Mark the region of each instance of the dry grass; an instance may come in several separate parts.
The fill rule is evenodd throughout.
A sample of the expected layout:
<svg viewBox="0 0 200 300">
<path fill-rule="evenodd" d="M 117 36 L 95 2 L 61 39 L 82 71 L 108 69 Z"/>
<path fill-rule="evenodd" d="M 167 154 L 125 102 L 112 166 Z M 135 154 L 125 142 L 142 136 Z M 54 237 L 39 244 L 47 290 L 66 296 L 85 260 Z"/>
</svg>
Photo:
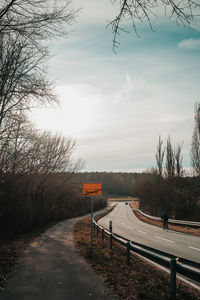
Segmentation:
<svg viewBox="0 0 200 300">
<path fill-rule="evenodd" d="M 170 282 L 169 275 L 165 272 L 155 267 L 131 253 L 131 266 L 126 266 L 126 252 L 125 248 L 121 246 L 114 241 L 112 250 L 109 249 L 109 241 L 106 239 L 102 241 L 101 235 L 94 234 L 93 246 L 91 246 L 90 237 L 90 218 L 85 219 L 80 221 L 74 226 L 74 241 L 77 248 L 80 253 L 85 259 L 93 267 L 97 274 L 101 275 L 104 279 L 105 283 L 118 295 L 119 299 L 129 300 L 134 299 L 156 300 L 157 299 L 170 299 L 169 282 Z M 198 291 L 178 281 L 177 284 L 177 300 L 190 299 L 200 299 L 200 295 Z"/>
<path fill-rule="evenodd" d="M 170 224 L 168 224 L 168 228 L 171 230 L 172 230 L 188 234 L 191 234 L 196 236 L 200 236 L 200 229 L 196 228 L 186 227 L 181 226 L 177 226 Z M 158 220 L 153 220 L 149 218 L 144 216 L 139 212 L 133 209 L 134 214 L 142 221 L 162 228 L 162 222 Z"/>
</svg>

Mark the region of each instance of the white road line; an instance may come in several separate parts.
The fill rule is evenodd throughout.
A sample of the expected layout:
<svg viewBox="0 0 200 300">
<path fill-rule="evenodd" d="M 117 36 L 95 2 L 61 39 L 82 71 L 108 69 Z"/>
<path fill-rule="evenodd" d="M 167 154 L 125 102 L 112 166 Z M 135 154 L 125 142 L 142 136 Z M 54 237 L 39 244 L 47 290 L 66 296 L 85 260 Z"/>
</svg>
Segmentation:
<svg viewBox="0 0 200 300">
<path fill-rule="evenodd" d="M 175 242 L 168 239 L 163 238 L 158 236 L 154 236 L 157 238 L 171 243 L 175 243 Z"/>
<path fill-rule="evenodd" d="M 147 235 L 149 234 L 145 232 L 140 230 L 137 230 L 137 231 Z"/>
<path fill-rule="evenodd" d="M 198 248 L 193 247 L 189 246 L 187 247 L 195 250 L 200 251 L 200 249 Z"/>
</svg>

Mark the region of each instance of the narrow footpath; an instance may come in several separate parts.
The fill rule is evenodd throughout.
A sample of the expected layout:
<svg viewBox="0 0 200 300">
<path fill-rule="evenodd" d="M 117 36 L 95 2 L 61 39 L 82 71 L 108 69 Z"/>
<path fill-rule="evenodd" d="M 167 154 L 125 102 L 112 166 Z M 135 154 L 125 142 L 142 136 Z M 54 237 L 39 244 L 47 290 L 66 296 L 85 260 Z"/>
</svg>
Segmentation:
<svg viewBox="0 0 200 300">
<path fill-rule="evenodd" d="M 117 300 L 117 298 L 104 283 L 101 277 L 99 277 L 85 261 L 80 257 L 73 244 L 73 225 L 82 218 L 75 218 L 59 223 L 48 230 L 40 237 L 39 237 L 22 253 L 17 262 L 14 274 L 11 279 L 8 280 L 4 289 L 0 293 L 0 300 L 77 300 L 98 299 Z"/>
</svg>

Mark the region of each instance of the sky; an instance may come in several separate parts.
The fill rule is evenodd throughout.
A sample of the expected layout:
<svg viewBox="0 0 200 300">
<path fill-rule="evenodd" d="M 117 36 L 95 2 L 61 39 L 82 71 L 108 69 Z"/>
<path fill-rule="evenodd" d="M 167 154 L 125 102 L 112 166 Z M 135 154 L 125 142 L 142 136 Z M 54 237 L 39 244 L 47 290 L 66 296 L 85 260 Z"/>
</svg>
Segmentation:
<svg viewBox="0 0 200 300">
<path fill-rule="evenodd" d="M 163 16 L 152 19 L 154 31 L 153 32 L 145 22 L 137 25 L 138 37 L 127 23 L 128 33 L 121 33 L 119 37 L 119 46 L 117 53 L 113 52 L 112 41 L 113 37 L 111 27 L 106 28 L 107 22 L 116 16 L 117 8 L 108 0 L 73 0 L 74 8 L 82 7 L 75 21 L 69 28 L 70 32 L 66 38 L 61 38 L 51 42 L 51 51 L 54 55 L 49 63 L 49 77 L 56 82 L 56 90 L 60 102 L 59 106 L 38 108 L 33 110 L 32 119 L 39 128 L 62 133 L 75 139 L 77 144 L 73 157 L 82 159 L 86 162 L 83 171 L 139 172 L 156 166 L 155 155 L 159 134 L 162 138 L 165 145 L 168 135 L 174 147 L 183 142 L 182 152 L 183 158 L 183 167 L 190 168 L 190 147 L 194 124 L 194 104 L 200 100 L 200 27 L 195 20 L 189 29 L 181 25 L 177 26 L 176 22 Z"/>
</svg>

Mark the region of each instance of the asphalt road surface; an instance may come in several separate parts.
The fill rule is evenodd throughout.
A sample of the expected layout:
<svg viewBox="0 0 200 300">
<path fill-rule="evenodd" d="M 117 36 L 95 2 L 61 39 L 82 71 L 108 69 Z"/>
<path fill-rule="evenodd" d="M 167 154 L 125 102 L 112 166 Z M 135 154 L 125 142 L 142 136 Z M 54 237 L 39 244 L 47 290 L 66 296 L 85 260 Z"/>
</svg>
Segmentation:
<svg viewBox="0 0 200 300">
<path fill-rule="evenodd" d="M 116 233 L 131 240 L 151 247 L 157 249 L 161 250 L 174 255 L 178 257 L 184 258 L 200 263 L 200 238 L 198 237 L 169 230 L 167 231 L 160 228 L 143 222 L 138 219 L 134 214 L 130 206 L 123 203 L 118 203 L 111 213 L 107 215 L 103 218 L 98 221 L 100 225 L 108 229 L 109 229 L 109 221 L 112 220 L 113 233 Z"/>
<path fill-rule="evenodd" d="M 113 300 L 118 299 L 113 293 L 105 284 L 102 278 L 98 276 L 77 252 L 74 246 L 73 239 L 73 225 L 81 218 L 71 219 L 65 221 L 57 224 L 49 229 L 32 243 L 30 245 L 20 256 L 15 267 L 15 272 L 12 277 L 7 282 L 4 288 L 0 293 L 0 300 L 93 300 Z"/>
</svg>

